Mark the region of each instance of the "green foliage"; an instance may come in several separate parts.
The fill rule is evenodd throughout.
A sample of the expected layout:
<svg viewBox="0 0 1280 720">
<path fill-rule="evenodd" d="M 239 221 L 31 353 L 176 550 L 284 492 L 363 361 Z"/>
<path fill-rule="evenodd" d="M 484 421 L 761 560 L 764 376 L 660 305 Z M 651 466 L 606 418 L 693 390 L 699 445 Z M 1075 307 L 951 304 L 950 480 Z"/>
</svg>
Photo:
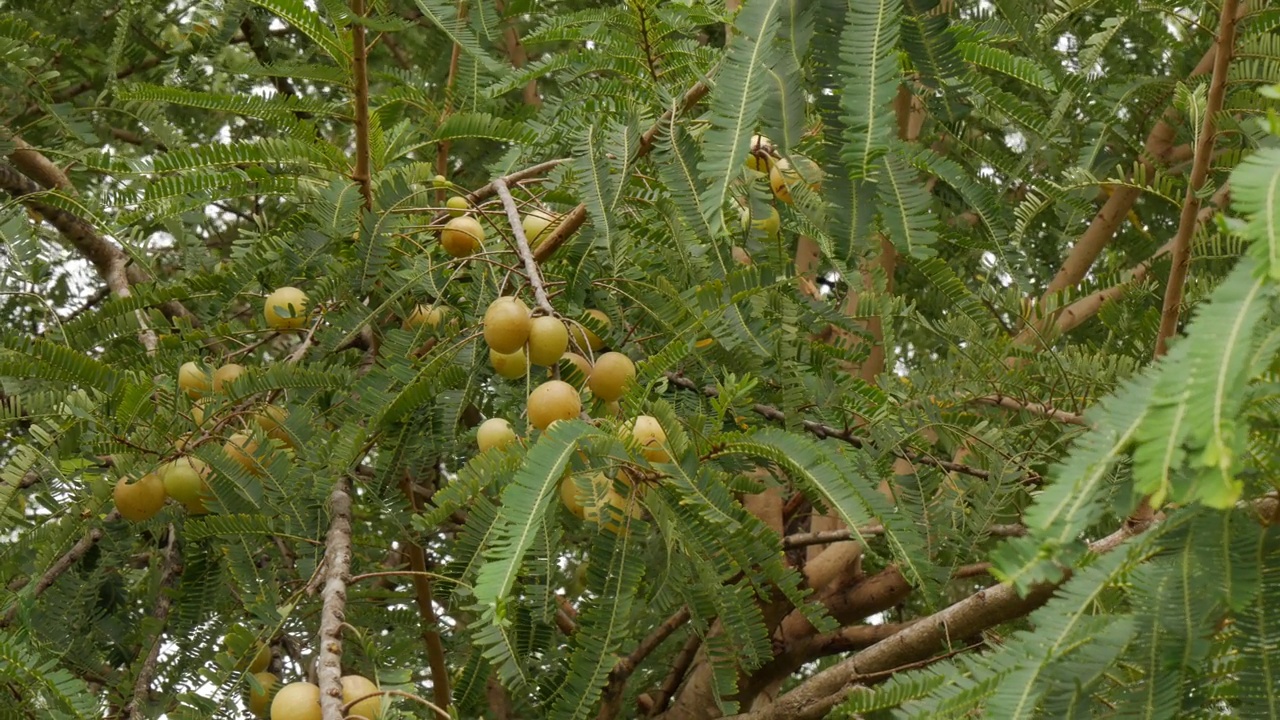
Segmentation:
<svg viewBox="0 0 1280 720">
<path fill-rule="evenodd" d="M 280 678 L 302 680 L 316 658 L 331 494 L 337 481 L 352 484 L 352 572 L 344 606 L 343 670 L 434 702 L 445 663 L 455 717 L 635 718 L 666 702 L 666 720 L 753 713 L 832 667 L 869 673 L 824 702 L 836 717 L 1275 717 L 1280 711 L 1276 478 L 1280 476 L 1280 59 L 1280 12 L 1251 3 L 1240 22 L 1206 183 L 1183 213 L 1194 150 L 1213 92 L 1194 68 L 1213 43 L 1220 5 L 1098 0 L 1041 4 L 872 0 L 478 3 L 426 0 L 365 3 L 365 18 L 341 0 L 11 3 L 0 14 L 0 427 L 0 684 L 18 717 L 113 718 L 136 700 L 138 717 L 241 717 L 247 652 L 224 646 L 224 635 L 268 644 Z M 480 327 L 488 303 L 515 293 L 541 314 L 540 288 L 555 312 L 599 334 L 605 347 L 635 361 L 638 378 L 614 406 L 583 390 L 583 414 L 538 432 L 525 420 L 529 393 L 553 376 L 581 387 L 588 379 L 568 360 L 509 381 L 494 373 Z M 204 512 L 175 501 L 136 524 L 113 513 L 116 480 L 153 473 L 187 454 L 209 465 Z M 527 264 L 492 180 L 508 174 L 516 207 L 586 220 Z M 1162 252 L 1186 216 L 1196 218 L 1178 333 L 1165 357 L 1151 361 L 1172 261 Z M 912 644 L 996 580 L 1027 596 L 966 632 Z M 468 195 L 486 237 L 477 256 L 452 258 L 437 243 L 448 197 Z M 302 327 L 273 332 L 262 315 L 265 295 L 284 285 L 304 289 L 310 304 Z M 246 373 L 197 405 L 176 381 L 184 362 L 209 370 L 238 362 Z M 1045 292 L 1090 225 L 1109 226 L 1079 282 Z M 793 204 L 779 201 L 759 167 L 782 160 L 822 174 L 789 184 Z M 474 429 L 484 417 L 508 419 L 518 440 L 481 454 Z M 667 437 L 661 448 L 641 447 L 627 429 L 639 414 L 654 417 Z M 387 720 L 436 717 L 424 703 L 393 699 Z M 248 470 L 223 448 L 234 432 L 258 444 Z M 437 325 L 406 323 L 418 308 L 449 309 Z M 779 232 L 738 223 L 740 210 L 756 221 L 777 213 Z M 368 68 L 356 66 L 357 27 L 366 34 Z M 581 518 L 561 498 L 574 488 L 588 509 Z M 1125 524 L 1146 499 L 1158 513 Z"/>
</svg>

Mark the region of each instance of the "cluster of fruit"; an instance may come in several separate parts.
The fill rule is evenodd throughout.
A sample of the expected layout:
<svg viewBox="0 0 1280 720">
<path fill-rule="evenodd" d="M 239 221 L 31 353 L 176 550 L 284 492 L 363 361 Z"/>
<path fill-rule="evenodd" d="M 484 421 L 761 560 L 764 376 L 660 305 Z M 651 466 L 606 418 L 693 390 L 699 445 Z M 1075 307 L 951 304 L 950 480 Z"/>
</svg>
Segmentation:
<svg viewBox="0 0 1280 720">
<path fill-rule="evenodd" d="M 172 498 L 193 514 L 205 514 L 209 492 L 207 479 L 212 469 L 202 460 L 191 454 L 192 434 L 185 434 L 174 441 L 175 449 L 180 455 L 133 482 L 127 477 L 120 478 L 113 491 L 113 498 L 120 516 L 132 522 L 140 522 L 150 519 L 160 512 L 168 498 Z M 293 442 L 284 425 L 288 412 L 277 405 L 265 404 L 247 416 L 250 424 L 228 436 L 223 446 L 226 455 L 252 475 L 262 475 L 265 469 L 259 460 L 260 441 L 250 429 L 255 425 L 267 439 L 277 441 L 287 449 L 292 449 Z M 186 362 L 178 370 L 177 387 L 194 401 L 189 412 L 198 432 L 219 408 L 217 396 L 224 395 L 230 384 L 245 372 L 245 367 L 236 363 L 227 363 L 210 372 L 197 362 Z M 307 319 L 308 297 L 298 288 L 284 287 L 269 295 L 263 308 L 267 325 L 274 330 L 294 330 L 303 326 Z"/>
<path fill-rule="evenodd" d="M 246 670 L 252 677 L 245 702 L 248 710 L 257 717 L 273 720 L 321 720 L 320 689 L 317 685 L 304 681 L 293 682 L 281 686 L 279 676 L 267 670 L 272 656 L 269 646 L 261 645 Z M 343 704 L 354 703 L 347 712 L 348 716 L 379 720 L 383 714 L 383 698 L 377 685 L 372 681 L 360 675 L 346 675 L 341 678 Z M 229 636 L 228 645 L 232 644 Z"/>
</svg>

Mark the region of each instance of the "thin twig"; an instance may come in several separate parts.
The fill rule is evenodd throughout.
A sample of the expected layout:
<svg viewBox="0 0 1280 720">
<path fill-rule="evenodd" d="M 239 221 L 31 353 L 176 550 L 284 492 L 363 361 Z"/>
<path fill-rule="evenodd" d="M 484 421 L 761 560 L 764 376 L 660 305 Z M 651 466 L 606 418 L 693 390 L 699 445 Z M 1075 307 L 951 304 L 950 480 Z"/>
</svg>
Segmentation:
<svg viewBox="0 0 1280 720">
<path fill-rule="evenodd" d="M 56 560 L 36 582 L 32 591 L 32 599 L 37 598 L 45 592 L 61 575 L 67 571 L 95 545 L 104 536 L 105 530 L 101 525 L 92 529 L 76 543 L 63 555 Z M 18 611 L 18 605 L 16 604 L 9 608 L 0 622 L 0 627 L 5 627 L 11 624 L 15 618 Z M 104 519 L 103 523 L 111 523 L 121 518 L 117 510 L 113 510 Z"/>
<path fill-rule="evenodd" d="M 146 717 L 143 711 L 143 706 L 150 694 L 150 686 L 157 668 L 164 630 L 172 605 L 172 596 L 170 589 L 177 579 L 181 568 L 177 551 L 177 531 L 171 523 L 168 527 L 168 542 L 164 556 L 158 595 L 152 615 L 158 627 L 135 681 L 132 697 L 124 711 L 131 720 L 142 720 Z"/>
<path fill-rule="evenodd" d="M 554 308 L 551 304 L 537 263 L 524 233 L 518 208 L 503 178 L 498 178 L 493 181 L 494 188 L 502 202 L 515 239 L 518 252 L 525 268 L 527 278 L 533 290 L 538 306 L 549 315 L 555 315 Z"/>
<path fill-rule="evenodd" d="M 1057 422 L 1082 426 L 1087 424 L 1081 415 L 1058 409 L 1043 403 L 1023 401 L 1007 395 L 997 393 L 986 396 L 974 398 L 969 402 L 989 405 L 1041 415 Z"/>
<path fill-rule="evenodd" d="M 318 683 L 321 692 L 320 701 L 323 720 L 343 720 L 342 661 L 342 640 L 351 556 L 351 516 L 352 508 L 348 477 L 344 474 L 335 484 L 329 499 L 331 518 L 325 546 L 325 578 L 322 593 L 322 608 L 319 632 Z"/>
<path fill-rule="evenodd" d="M 398 690 L 378 690 L 378 691 L 361 696 L 350 701 L 344 704 L 342 710 L 344 714 L 350 710 L 353 706 L 366 699 L 383 696 L 402 697 L 416 701 L 427 706 L 445 720 L 451 720 L 452 716 L 446 711 L 434 703 L 414 694 Z"/>
<path fill-rule="evenodd" d="M 439 630 L 439 622 L 433 603 L 433 591 L 430 574 L 426 570 L 426 555 L 423 547 L 411 539 L 406 542 L 406 553 L 410 563 L 411 575 L 415 590 L 415 600 L 422 624 L 421 634 L 427 651 L 429 666 L 431 670 L 433 696 L 437 704 L 447 709 L 451 704 L 451 684 L 443 645 Z M 401 489 L 415 514 L 419 512 L 419 506 L 411 478 L 405 477 L 401 484 Z"/>
</svg>

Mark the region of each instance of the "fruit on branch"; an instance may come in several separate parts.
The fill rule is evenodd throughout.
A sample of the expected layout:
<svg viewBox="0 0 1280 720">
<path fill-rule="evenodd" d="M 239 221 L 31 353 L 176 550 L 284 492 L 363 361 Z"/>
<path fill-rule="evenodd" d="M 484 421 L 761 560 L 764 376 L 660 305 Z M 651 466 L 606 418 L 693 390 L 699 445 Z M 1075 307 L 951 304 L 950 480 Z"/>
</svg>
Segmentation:
<svg viewBox="0 0 1280 720">
<path fill-rule="evenodd" d="M 255 457 L 259 448 L 259 442 L 247 433 L 235 433 L 229 437 L 224 446 L 224 451 L 229 458 L 237 463 L 248 473 L 258 477 L 264 473 L 264 469 Z"/>
<path fill-rule="evenodd" d="M 783 158 L 776 161 L 769 172 L 769 182 L 775 197 L 788 204 L 794 204 L 790 186 L 796 185 L 802 182 L 806 183 L 812 191 L 817 192 L 821 189 L 822 175 L 821 169 L 811 160 L 802 156 L 792 156 L 791 160 Z"/>
<path fill-rule="evenodd" d="M 477 441 L 480 452 L 484 452 L 490 449 L 504 447 L 515 441 L 517 437 L 509 422 L 503 418 L 490 418 L 481 423 L 477 430 Z"/>
<path fill-rule="evenodd" d="M 160 476 L 167 495 L 184 504 L 189 506 L 201 503 L 208 492 L 208 486 L 205 479 L 210 471 L 209 466 L 198 458 L 191 456 L 183 456 L 172 461 L 161 467 L 157 472 Z"/>
<path fill-rule="evenodd" d="M 568 331 L 563 322 L 558 318 L 544 315 L 531 319 L 528 343 L 528 358 L 532 364 L 542 366 L 550 366 L 556 364 L 565 353 L 568 347 L 569 339 Z"/>
<path fill-rule="evenodd" d="M 447 199 L 446 204 L 447 211 L 450 216 L 455 218 L 460 217 L 467 213 L 471 208 L 470 204 L 465 197 L 459 196 L 452 196 Z"/>
<path fill-rule="evenodd" d="M 744 232 L 753 229 L 765 234 L 771 239 L 777 239 L 780 231 L 780 217 L 778 211 L 770 205 L 768 217 L 752 220 L 750 209 L 746 207 L 742 208 L 740 214 L 741 227 Z"/>
<path fill-rule="evenodd" d="M 441 232 L 440 241 L 446 252 L 450 255 L 457 258 L 468 257 L 478 251 L 482 246 L 485 234 L 480 222 L 470 215 L 453 218 L 445 226 Z"/>
<path fill-rule="evenodd" d="M 275 405 L 268 404 L 252 416 L 253 420 L 269 438 L 277 440 L 289 447 L 294 447 L 293 441 L 284 425 L 289 413 L 284 409 Z"/>
<path fill-rule="evenodd" d="M 493 301 L 486 310 L 483 320 L 483 335 L 486 342 L 491 349 L 501 353 L 513 353 L 524 346 L 528 340 L 532 325 L 528 308 L 519 298 L 512 296 L 502 296 Z"/>
<path fill-rule="evenodd" d="M 163 507 L 167 496 L 163 481 L 155 472 L 145 474 L 136 482 L 130 483 L 127 477 L 120 478 L 113 491 L 113 498 L 117 509 L 122 517 L 132 522 L 139 522 L 147 520 L 158 514 Z"/>
<path fill-rule="evenodd" d="M 596 495 L 583 504 L 583 520 L 600 525 L 603 530 L 616 534 L 625 534 L 626 515 L 630 514 L 632 518 L 638 519 L 643 516 L 643 509 L 634 493 L 624 497 L 614 489 L 612 481 L 602 474 L 597 478 L 603 478 L 607 486 L 603 493 L 599 492 L 600 489 L 598 485 Z M 593 480 L 593 485 L 598 481 Z"/>
<path fill-rule="evenodd" d="M 451 184 L 445 176 L 440 174 L 438 174 L 433 177 L 432 183 L 434 188 L 447 188 Z"/>
<path fill-rule="evenodd" d="M 660 463 L 669 462 L 671 458 L 665 447 L 667 439 L 666 433 L 657 419 L 647 415 L 640 415 L 627 423 L 625 427 L 631 433 L 632 437 L 643 449 L 644 456 L 651 462 Z"/>
<path fill-rule="evenodd" d="M 210 374 L 199 364 L 195 362 L 186 362 L 180 366 L 178 374 L 178 388 L 188 394 L 192 399 L 197 398 L 209 392 L 212 386 Z"/>
<path fill-rule="evenodd" d="M 567 352 L 562 356 L 561 360 L 570 362 L 579 374 L 581 374 L 581 379 L 577 384 L 579 388 L 588 381 L 592 369 L 592 365 L 586 358 L 579 354 L 572 352 Z M 562 372 L 562 378 L 568 373 Z"/>
<path fill-rule="evenodd" d="M 264 307 L 264 316 L 268 326 L 275 330 L 287 330 L 300 328 L 306 324 L 308 313 L 308 297 L 303 291 L 295 287 L 282 287 L 271 293 L 266 299 Z"/>
<path fill-rule="evenodd" d="M 341 678 L 344 705 L 360 699 L 347 710 L 347 715 L 361 717 L 370 720 L 379 720 L 382 716 L 382 696 L 377 695 L 366 697 L 373 693 L 377 693 L 379 689 L 375 683 L 365 677 L 356 675 L 348 675 Z"/>
<path fill-rule="evenodd" d="M 593 394 L 598 398 L 607 402 L 616 401 L 624 394 L 629 384 L 633 382 L 636 376 L 636 367 L 630 358 L 620 352 L 608 352 L 599 356 L 590 374 L 588 384 Z"/>
<path fill-rule="evenodd" d="M 308 682 L 294 682 L 283 686 L 276 694 L 270 706 L 270 720 L 322 720 L 322 712 L 320 706 L 320 690 L 318 686 Z"/>
<path fill-rule="evenodd" d="M 575 348 L 579 350 L 586 350 L 597 351 L 604 347 L 604 340 L 592 330 L 581 323 L 572 323 L 570 333 L 573 339 Z M 585 313 L 603 326 L 606 333 L 611 326 L 611 321 L 605 313 L 596 309 L 591 309 Z"/>
<path fill-rule="evenodd" d="M 249 711 L 259 718 L 265 718 L 276 686 L 279 682 L 279 678 L 275 674 L 268 672 L 257 672 L 251 674 L 258 685 L 256 687 L 251 682 L 246 703 Z"/>
<path fill-rule="evenodd" d="M 437 330 L 447 318 L 450 308 L 442 305 L 433 306 L 418 304 L 403 322 L 402 327 L 406 330 L 414 330 L 424 327 L 433 330 Z"/>
<path fill-rule="evenodd" d="M 551 380 L 535 388 L 528 398 L 528 416 L 530 424 L 540 430 L 545 430 L 555 421 L 577 418 L 581 412 L 581 400 L 577 389 L 565 382 L 558 380 Z"/>
<path fill-rule="evenodd" d="M 203 425 L 207 415 L 209 401 L 207 399 L 197 401 L 193 403 L 190 412 L 193 422 L 197 427 Z"/>
<path fill-rule="evenodd" d="M 559 224 L 560 217 L 540 208 L 532 210 L 523 217 L 521 223 L 524 234 L 531 248 L 535 248 L 541 240 L 551 235 Z"/>
<path fill-rule="evenodd" d="M 529 365 L 524 348 L 520 348 L 512 353 L 501 353 L 490 348 L 489 355 L 490 363 L 498 375 L 507 379 L 518 379 L 526 375 Z"/>
<path fill-rule="evenodd" d="M 768 173 L 774 163 L 775 148 L 772 142 L 765 136 L 757 134 L 751 137 L 748 156 L 746 162 L 747 167 L 761 173 Z"/>
<path fill-rule="evenodd" d="M 611 480 L 602 473 L 598 473 L 591 478 L 591 490 L 587 491 L 579 488 L 572 475 L 568 474 L 561 481 L 559 489 L 562 502 L 571 513 L 580 518 L 584 518 L 586 506 L 595 502 L 595 495 L 605 495 L 611 487 Z"/>
<path fill-rule="evenodd" d="M 214 392 L 219 393 L 223 393 L 228 384 L 240 377 L 245 371 L 245 367 L 235 363 L 228 363 L 218 368 L 213 372 L 212 379 L 212 387 Z"/>
</svg>

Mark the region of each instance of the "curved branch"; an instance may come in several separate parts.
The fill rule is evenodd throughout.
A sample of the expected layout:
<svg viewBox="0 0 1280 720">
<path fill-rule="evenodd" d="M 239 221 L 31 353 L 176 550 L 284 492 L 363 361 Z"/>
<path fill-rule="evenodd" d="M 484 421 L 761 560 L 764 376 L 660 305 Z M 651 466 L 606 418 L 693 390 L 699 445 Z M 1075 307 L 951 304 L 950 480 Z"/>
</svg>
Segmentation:
<svg viewBox="0 0 1280 720">
<path fill-rule="evenodd" d="M 610 672 L 602 697 L 601 709 L 596 720 L 610 720 L 618 716 L 621 709 L 621 703 L 627 681 L 643 661 L 667 639 L 692 618 L 687 606 L 681 608 L 656 628 L 626 657 L 618 661 Z"/>
<path fill-rule="evenodd" d="M 64 573 L 68 570 L 94 546 L 105 535 L 105 530 L 101 525 L 92 529 L 63 555 L 57 559 L 35 583 L 32 593 L 32 599 L 37 598 L 44 592 Z M 11 606 L 0 621 L 0 628 L 10 625 L 15 618 L 18 611 L 18 604 Z M 119 512 L 114 510 L 103 519 L 104 524 L 120 519 Z"/>
</svg>

